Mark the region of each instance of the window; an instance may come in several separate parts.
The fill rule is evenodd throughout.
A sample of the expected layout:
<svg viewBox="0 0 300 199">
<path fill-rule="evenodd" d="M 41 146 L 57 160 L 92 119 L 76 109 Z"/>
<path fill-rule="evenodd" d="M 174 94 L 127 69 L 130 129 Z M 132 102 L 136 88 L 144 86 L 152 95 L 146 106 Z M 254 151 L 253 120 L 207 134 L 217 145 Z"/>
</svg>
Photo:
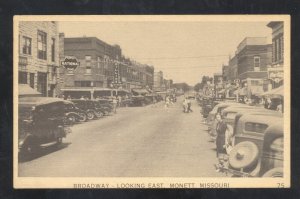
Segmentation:
<svg viewBox="0 0 300 199">
<path fill-rule="evenodd" d="M 55 40 L 53 37 L 51 40 L 51 59 L 53 63 L 55 60 Z"/>
<path fill-rule="evenodd" d="M 47 34 L 45 32 L 39 31 L 38 32 L 38 57 L 39 59 L 43 59 L 46 60 L 47 58 Z"/>
<path fill-rule="evenodd" d="M 27 84 L 27 72 L 19 71 L 19 84 Z"/>
<path fill-rule="evenodd" d="M 259 133 L 264 133 L 264 132 L 268 126 L 267 124 L 257 123 L 247 122 L 245 125 L 245 130 L 247 131 Z"/>
<path fill-rule="evenodd" d="M 258 56 L 254 56 L 254 71 L 258 71 L 260 67 L 260 57 Z"/>
<path fill-rule="evenodd" d="M 92 82 L 90 81 L 75 81 L 75 86 L 78 87 L 91 87 L 92 86 Z"/>
<path fill-rule="evenodd" d="M 261 86 L 262 84 L 262 82 L 258 80 L 251 80 L 251 86 Z"/>
<path fill-rule="evenodd" d="M 31 43 L 31 38 L 23 36 L 22 47 L 22 53 L 25 54 L 31 55 L 31 47 L 32 41 Z"/>
<path fill-rule="evenodd" d="M 283 61 L 284 46 L 283 35 L 280 35 L 280 36 L 274 39 L 273 40 L 272 45 L 273 43 L 272 51 L 273 49 L 273 62 L 276 62 L 274 63 L 281 61 Z"/>
<path fill-rule="evenodd" d="M 90 66 L 86 66 L 86 74 L 91 74 L 91 67 Z"/>
</svg>

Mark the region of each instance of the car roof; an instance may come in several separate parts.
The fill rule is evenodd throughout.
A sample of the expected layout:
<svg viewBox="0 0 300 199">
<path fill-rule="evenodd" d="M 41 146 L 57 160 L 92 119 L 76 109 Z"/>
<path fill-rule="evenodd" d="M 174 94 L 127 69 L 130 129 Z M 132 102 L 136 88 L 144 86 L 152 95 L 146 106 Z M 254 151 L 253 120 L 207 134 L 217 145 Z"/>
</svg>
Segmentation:
<svg viewBox="0 0 300 199">
<path fill-rule="evenodd" d="M 27 106 L 25 105 L 36 106 L 42 105 L 58 102 L 65 102 L 67 101 L 60 98 L 46 97 L 25 97 L 23 98 L 19 98 L 19 106 Z"/>
<path fill-rule="evenodd" d="M 261 107 L 250 106 L 244 105 L 246 106 L 231 106 L 227 107 L 222 111 L 225 112 L 237 112 L 245 110 L 247 111 L 250 110 L 256 110 L 258 111 L 261 110 L 265 109 Z"/>
<path fill-rule="evenodd" d="M 274 115 L 268 114 L 259 114 L 248 112 L 250 113 L 245 114 L 240 117 L 239 122 L 245 122 L 243 123 L 249 122 L 258 123 L 262 123 L 266 124 L 270 126 L 275 124 L 278 123 L 282 123 L 283 121 L 283 117 L 275 114 Z"/>
</svg>

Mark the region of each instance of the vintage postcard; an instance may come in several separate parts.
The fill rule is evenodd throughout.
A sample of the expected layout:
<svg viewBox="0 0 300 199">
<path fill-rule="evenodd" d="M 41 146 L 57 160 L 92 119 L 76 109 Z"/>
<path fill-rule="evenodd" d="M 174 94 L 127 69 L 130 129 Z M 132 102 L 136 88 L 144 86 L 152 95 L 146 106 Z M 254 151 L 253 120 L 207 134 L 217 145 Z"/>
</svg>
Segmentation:
<svg viewBox="0 0 300 199">
<path fill-rule="evenodd" d="M 24 16 L 14 16 L 14 188 L 92 188 L 97 189 L 112 188 L 290 188 L 290 150 L 290 15 L 153 15 L 51 16 Z"/>
</svg>

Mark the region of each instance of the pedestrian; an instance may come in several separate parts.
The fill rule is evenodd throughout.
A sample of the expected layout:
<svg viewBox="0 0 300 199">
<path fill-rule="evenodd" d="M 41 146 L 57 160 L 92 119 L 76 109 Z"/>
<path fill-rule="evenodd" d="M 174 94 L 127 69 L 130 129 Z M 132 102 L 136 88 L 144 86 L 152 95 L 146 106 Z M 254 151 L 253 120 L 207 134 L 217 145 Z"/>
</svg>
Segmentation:
<svg viewBox="0 0 300 199">
<path fill-rule="evenodd" d="M 169 96 L 166 96 L 165 101 L 165 108 L 168 108 L 170 103 L 170 99 Z"/>
<path fill-rule="evenodd" d="M 277 107 L 276 110 L 277 111 L 283 113 L 283 104 L 281 99 L 280 102 Z"/>
<path fill-rule="evenodd" d="M 226 138 L 226 130 L 228 130 L 227 124 L 223 121 L 221 114 L 218 113 L 216 116 L 217 125 L 216 126 L 216 131 L 217 135 L 216 140 L 216 155 L 218 159 L 219 164 L 217 165 L 222 166 L 223 166 L 226 154 L 226 142 L 225 144 Z M 218 172 L 218 169 L 217 170 Z"/>
<path fill-rule="evenodd" d="M 191 103 L 190 99 L 187 98 L 187 112 L 190 113 L 188 112 L 193 112 L 191 108 Z"/>
<path fill-rule="evenodd" d="M 116 115 L 116 112 L 118 101 L 116 97 L 113 97 L 112 103 L 113 105 L 113 111 Z"/>
<path fill-rule="evenodd" d="M 122 103 L 122 97 L 120 96 L 118 96 L 118 107 L 121 107 Z"/>
<path fill-rule="evenodd" d="M 184 98 L 183 103 L 183 112 L 186 113 L 187 113 L 188 108 L 186 107 L 188 107 L 187 98 Z"/>
</svg>

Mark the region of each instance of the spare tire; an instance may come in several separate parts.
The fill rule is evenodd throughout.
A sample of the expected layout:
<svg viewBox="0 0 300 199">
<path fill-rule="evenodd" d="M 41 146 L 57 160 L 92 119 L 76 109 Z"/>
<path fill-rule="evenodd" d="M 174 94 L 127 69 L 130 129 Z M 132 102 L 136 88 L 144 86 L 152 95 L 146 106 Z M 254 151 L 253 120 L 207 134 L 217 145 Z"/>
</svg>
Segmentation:
<svg viewBox="0 0 300 199">
<path fill-rule="evenodd" d="M 237 169 L 245 169 L 250 168 L 257 164 L 259 152 L 258 147 L 252 142 L 248 141 L 244 141 L 236 145 L 231 151 L 229 155 L 229 163 L 232 168 Z"/>
<path fill-rule="evenodd" d="M 277 177 L 283 177 L 283 169 L 282 167 L 279 167 L 271 169 L 265 173 L 262 177 L 274 177 L 272 178 Z"/>
</svg>

